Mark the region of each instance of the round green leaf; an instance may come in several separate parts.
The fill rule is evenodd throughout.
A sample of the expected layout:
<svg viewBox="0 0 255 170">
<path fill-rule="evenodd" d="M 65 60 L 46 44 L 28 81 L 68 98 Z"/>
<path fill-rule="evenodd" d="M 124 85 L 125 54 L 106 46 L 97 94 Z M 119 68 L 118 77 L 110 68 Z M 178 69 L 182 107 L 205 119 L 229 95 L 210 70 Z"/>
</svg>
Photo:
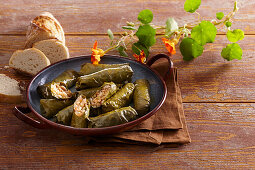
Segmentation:
<svg viewBox="0 0 255 170">
<path fill-rule="evenodd" d="M 151 22 L 153 18 L 153 13 L 148 9 L 144 9 L 146 10 L 143 10 L 139 13 L 138 18 L 138 20 L 144 24 L 147 24 Z"/>
<path fill-rule="evenodd" d="M 232 23 L 228 21 L 225 23 L 226 27 L 231 27 Z"/>
<path fill-rule="evenodd" d="M 222 49 L 221 56 L 225 59 L 229 61 L 234 60 L 232 59 L 236 59 L 241 60 L 242 58 L 242 50 L 240 46 L 238 45 L 240 44 L 234 43 L 230 44 L 229 44 L 224 48 Z"/>
<path fill-rule="evenodd" d="M 183 60 L 188 61 L 189 61 L 201 55 L 202 55 L 204 49 L 203 46 L 199 45 L 196 41 L 191 38 L 184 38 L 180 44 L 180 50 L 183 57 Z"/>
<path fill-rule="evenodd" d="M 240 29 L 236 29 L 232 31 L 229 30 L 227 33 L 227 37 L 229 41 L 234 43 L 238 41 L 243 39 L 244 37 L 244 32 Z"/>
<path fill-rule="evenodd" d="M 198 44 L 202 45 L 202 46 L 206 44 L 206 43 L 210 43 L 214 42 L 216 36 L 217 30 L 216 28 L 211 22 L 207 21 L 202 21 L 201 23 L 193 28 L 191 32 L 191 38 L 198 42 Z"/>
<path fill-rule="evenodd" d="M 140 44 L 141 44 L 148 48 L 155 44 L 156 40 L 155 38 L 156 32 L 156 30 L 149 25 L 147 24 L 145 25 L 143 25 L 139 26 L 138 31 L 137 29 L 136 36 L 138 37 Z"/>
<path fill-rule="evenodd" d="M 216 17 L 219 21 L 220 20 L 224 17 L 224 13 L 223 12 L 220 12 L 216 13 Z"/>
<path fill-rule="evenodd" d="M 148 57 L 149 55 L 149 49 L 148 49 L 139 42 L 135 43 L 132 45 L 132 50 L 135 54 L 139 55 L 142 50 L 144 50 L 145 56 Z"/>
<path fill-rule="evenodd" d="M 201 0 L 186 0 L 184 6 L 185 11 L 187 12 L 194 13 L 199 7 L 201 3 Z"/>
</svg>

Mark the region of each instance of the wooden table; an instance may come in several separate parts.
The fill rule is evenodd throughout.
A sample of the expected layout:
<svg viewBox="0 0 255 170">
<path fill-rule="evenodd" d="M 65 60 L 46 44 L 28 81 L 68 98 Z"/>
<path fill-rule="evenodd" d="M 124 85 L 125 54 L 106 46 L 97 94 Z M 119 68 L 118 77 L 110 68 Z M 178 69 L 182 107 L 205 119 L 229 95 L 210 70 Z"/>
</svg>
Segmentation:
<svg viewBox="0 0 255 170">
<path fill-rule="evenodd" d="M 243 60 L 227 62 L 220 55 L 221 49 L 226 45 L 227 39 L 223 32 L 219 33 L 214 44 L 206 45 L 206 52 L 196 60 L 189 62 L 184 62 L 179 52 L 173 57 L 174 65 L 179 68 L 179 82 L 182 94 L 184 108 L 192 143 L 176 148 L 157 148 L 150 146 L 142 146 L 118 144 L 86 144 L 83 137 L 74 136 L 53 130 L 39 130 L 29 126 L 17 119 L 12 113 L 13 105 L 0 103 L 0 169 L 16 168 L 60 168 L 89 169 L 93 168 L 106 169 L 140 169 L 144 167 L 148 169 L 168 169 L 172 167 L 177 169 L 216 168 L 250 169 L 255 168 L 255 50 L 255 15 L 254 11 L 255 5 L 254 1 L 244 0 L 239 3 L 240 10 L 235 17 L 233 28 L 242 28 L 245 32 L 245 39 L 239 43 L 243 49 Z M 19 80 L 29 81 L 29 78 L 20 76 L 3 68 L 8 62 L 9 58 L 15 50 L 24 48 L 25 32 L 30 20 L 43 11 L 52 12 L 62 25 L 66 34 L 66 41 L 72 57 L 91 53 L 91 47 L 96 39 L 99 43 L 99 47 L 105 49 L 109 41 L 106 31 L 109 27 L 113 32 L 120 32 L 121 25 L 124 25 L 126 20 L 135 20 L 139 11 L 147 8 L 152 10 L 154 14 L 154 23 L 163 24 L 169 15 L 173 17 L 181 24 L 195 20 L 197 15 L 185 13 L 183 8 L 184 0 L 168 1 L 164 0 L 142 1 L 108 1 L 104 0 L 92 1 L 86 0 L 67 1 L 63 0 L 47 1 L 18 0 L 10 1 L 0 0 L 0 7 L 0 73 L 4 73 Z M 233 9 L 233 1 L 207 0 L 202 2 L 199 11 L 207 20 L 215 16 L 216 12 L 222 11 L 226 14 Z M 166 52 L 160 40 L 151 51 L 151 55 Z"/>
</svg>

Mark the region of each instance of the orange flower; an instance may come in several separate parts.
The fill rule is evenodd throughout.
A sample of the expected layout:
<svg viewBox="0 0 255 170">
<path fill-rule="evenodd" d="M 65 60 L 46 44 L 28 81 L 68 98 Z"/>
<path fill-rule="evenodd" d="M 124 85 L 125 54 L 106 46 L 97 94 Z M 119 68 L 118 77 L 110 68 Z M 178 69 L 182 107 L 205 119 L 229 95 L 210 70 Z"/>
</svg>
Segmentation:
<svg viewBox="0 0 255 170">
<path fill-rule="evenodd" d="M 92 53 L 91 60 L 92 64 L 96 64 L 96 65 L 100 62 L 100 58 L 103 56 L 104 56 L 105 53 L 102 49 L 98 48 L 97 47 L 97 42 L 96 40 L 92 49 Z"/>
<path fill-rule="evenodd" d="M 165 38 L 162 38 L 163 43 L 164 43 L 166 48 L 170 54 L 175 54 L 176 52 L 175 46 L 178 42 L 178 40 L 176 39 L 169 40 Z"/>
<path fill-rule="evenodd" d="M 137 60 L 138 61 L 142 63 L 145 63 L 146 61 L 146 59 L 145 54 L 143 49 L 140 53 L 140 55 L 135 54 L 133 55 Z"/>
</svg>

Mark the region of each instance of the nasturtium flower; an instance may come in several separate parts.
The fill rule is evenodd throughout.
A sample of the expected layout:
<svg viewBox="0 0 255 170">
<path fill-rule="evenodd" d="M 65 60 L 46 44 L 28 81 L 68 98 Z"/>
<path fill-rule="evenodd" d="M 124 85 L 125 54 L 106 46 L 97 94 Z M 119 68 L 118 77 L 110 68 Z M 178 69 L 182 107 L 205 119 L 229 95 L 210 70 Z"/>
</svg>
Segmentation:
<svg viewBox="0 0 255 170">
<path fill-rule="evenodd" d="M 176 52 L 175 46 L 178 42 L 178 40 L 176 39 L 168 40 L 170 39 L 162 38 L 163 43 L 164 43 L 166 48 L 170 54 L 175 54 Z"/>
<path fill-rule="evenodd" d="M 146 57 L 144 51 L 145 50 L 142 50 L 139 55 L 135 54 L 133 55 L 136 59 L 138 61 L 142 63 L 145 63 L 146 61 Z"/>
<path fill-rule="evenodd" d="M 91 48 L 92 52 L 91 59 L 92 64 L 96 64 L 97 65 L 100 61 L 102 59 L 99 59 L 103 56 L 104 56 L 105 53 L 102 49 L 98 48 L 97 47 L 97 42 L 96 40 L 92 49 Z"/>
</svg>

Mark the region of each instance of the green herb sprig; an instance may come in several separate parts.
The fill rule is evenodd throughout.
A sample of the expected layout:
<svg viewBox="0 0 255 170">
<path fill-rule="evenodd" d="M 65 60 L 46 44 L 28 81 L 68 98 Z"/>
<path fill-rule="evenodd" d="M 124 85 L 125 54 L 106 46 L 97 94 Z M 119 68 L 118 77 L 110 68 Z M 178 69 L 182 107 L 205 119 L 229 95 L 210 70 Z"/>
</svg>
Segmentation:
<svg viewBox="0 0 255 170">
<path fill-rule="evenodd" d="M 244 38 L 244 32 L 240 29 L 231 30 L 232 23 L 232 19 L 238 10 L 237 2 L 234 3 L 234 8 L 230 13 L 226 15 L 222 12 L 216 13 L 216 19 L 210 21 L 206 20 L 201 20 L 200 14 L 196 11 L 199 7 L 201 3 L 201 0 L 186 0 L 184 6 L 184 11 L 191 13 L 195 13 L 198 15 L 198 19 L 195 23 L 191 24 L 186 24 L 182 26 L 178 26 L 178 24 L 174 18 L 170 17 L 166 20 L 165 25 L 155 25 L 152 23 L 153 17 L 153 13 L 148 9 L 142 10 L 138 15 L 136 22 L 127 22 L 125 26 L 122 27 L 125 31 L 118 40 L 114 35 L 110 29 L 106 30 L 111 40 L 110 47 L 105 52 L 105 53 L 111 50 L 117 50 L 121 56 L 128 57 L 126 51 L 128 50 L 127 46 L 131 45 L 133 53 L 140 55 L 142 51 L 148 58 L 150 49 L 156 42 L 156 38 L 163 38 L 167 39 L 167 45 L 165 41 L 165 44 L 168 50 L 171 54 L 175 54 L 175 46 L 179 41 L 179 48 L 184 60 L 189 61 L 202 55 L 204 50 L 204 46 L 208 43 L 214 43 L 217 32 L 220 27 L 225 26 L 226 30 L 226 37 L 231 43 L 226 45 L 226 47 L 222 49 L 221 56 L 225 59 L 229 61 L 235 59 L 242 60 L 242 50 L 240 46 L 237 42 Z"/>
</svg>

